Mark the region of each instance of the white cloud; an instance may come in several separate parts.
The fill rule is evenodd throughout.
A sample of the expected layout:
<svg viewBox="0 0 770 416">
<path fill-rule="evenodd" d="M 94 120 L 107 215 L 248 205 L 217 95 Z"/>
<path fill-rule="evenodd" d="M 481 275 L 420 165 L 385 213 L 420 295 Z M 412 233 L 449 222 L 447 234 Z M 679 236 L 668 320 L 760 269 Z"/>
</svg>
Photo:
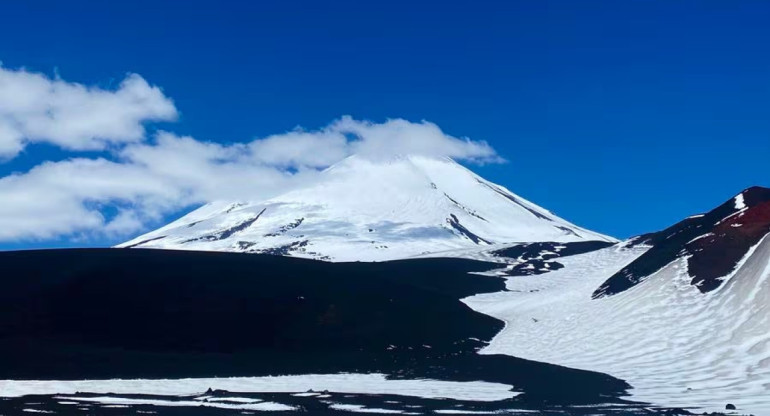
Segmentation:
<svg viewBox="0 0 770 416">
<path fill-rule="evenodd" d="M 352 154 L 357 154 L 371 158 L 386 158 L 402 154 L 416 154 L 430 156 L 444 156 L 479 163 L 502 161 L 493 148 L 483 141 L 473 141 L 467 138 L 458 138 L 445 134 L 436 124 L 425 121 L 416 123 L 401 119 L 392 119 L 382 123 L 356 120 L 347 115 L 320 130 L 309 132 L 299 129 L 293 131 L 256 140 L 250 144 L 252 154 L 256 161 L 275 166 L 303 167 L 326 167 Z"/>
<path fill-rule="evenodd" d="M 349 143 L 348 153 L 355 153 L 372 158 L 379 158 L 402 154 L 415 154 L 429 156 L 444 156 L 478 163 L 495 162 L 502 161 L 493 148 L 483 141 L 473 141 L 467 138 L 458 138 L 447 135 L 435 124 L 425 121 L 418 123 L 413 123 L 403 119 L 393 119 L 381 124 L 365 121 L 358 121 L 346 116 L 328 126 L 328 130 L 348 135 L 355 135 L 357 139 Z"/>
<path fill-rule="evenodd" d="M 101 90 L 25 72 L 4 70 L 0 66 L 0 155 L 12 155 L 21 150 L 28 141 L 44 140 L 66 149 L 110 149 L 110 158 L 79 157 L 57 162 L 43 162 L 28 171 L 0 178 L 0 241 L 98 236 L 113 238 L 139 232 L 156 225 L 168 215 L 188 207 L 216 200 L 263 199 L 313 180 L 319 171 L 352 154 L 375 158 L 406 154 L 442 156 L 479 163 L 502 161 L 488 143 L 446 135 L 436 124 L 395 119 L 380 123 L 356 120 L 346 116 L 318 130 L 310 131 L 299 129 L 246 142 L 226 145 L 161 131 L 146 142 L 143 121 L 172 119 L 177 114 L 174 106 L 157 87 L 152 87 L 138 75 L 130 75 L 116 91 Z"/>
<path fill-rule="evenodd" d="M 151 86 L 139 75 L 129 74 L 114 91 L 49 78 L 44 75 L 23 70 L 13 70 L 0 67 L 0 157 L 11 158 L 20 152 L 28 142 L 49 142 L 66 149 L 77 150 L 91 150 L 102 149 L 111 144 L 143 141 L 145 135 L 144 122 L 150 121 L 173 120 L 177 117 L 177 111 L 172 101 L 164 95 L 158 87 Z"/>
<path fill-rule="evenodd" d="M 308 132 L 298 129 L 282 134 L 274 135 L 261 139 L 255 140 L 249 144 L 249 151 L 255 161 L 277 167 L 307 167 L 320 168 L 328 166 L 344 158 L 350 154 L 350 146 L 345 136 L 339 132 L 327 130 Z"/>
</svg>

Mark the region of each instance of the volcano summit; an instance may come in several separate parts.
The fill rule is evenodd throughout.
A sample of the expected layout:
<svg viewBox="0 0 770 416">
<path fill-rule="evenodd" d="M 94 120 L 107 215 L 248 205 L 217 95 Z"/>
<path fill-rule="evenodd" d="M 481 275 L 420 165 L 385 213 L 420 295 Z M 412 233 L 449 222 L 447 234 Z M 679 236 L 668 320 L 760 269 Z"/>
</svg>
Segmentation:
<svg viewBox="0 0 770 416">
<path fill-rule="evenodd" d="M 419 156 L 403 156 L 382 160 L 373 160 L 354 155 L 323 171 L 320 178 L 307 186 L 264 201 L 232 201 L 211 203 L 159 229 L 124 243 L 118 247 L 156 248 L 277 254 L 335 261 L 378 261 L 407 258 L 421 255 L 442 256 L 464 250 L 515 242 L 536 242 L 617 241 L 609 237 L 581 228 L 518 196 L 501 186 L 485 180 L 449 158 L 434 158 Z"/>
</svg>

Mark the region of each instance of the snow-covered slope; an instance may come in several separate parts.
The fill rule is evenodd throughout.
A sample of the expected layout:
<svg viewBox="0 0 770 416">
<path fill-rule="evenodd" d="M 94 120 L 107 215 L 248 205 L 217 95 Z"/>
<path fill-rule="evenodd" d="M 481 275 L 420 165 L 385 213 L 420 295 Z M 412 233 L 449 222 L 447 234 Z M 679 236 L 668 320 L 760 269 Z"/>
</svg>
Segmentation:
<svg viewBox="0 0 770 416">
<path fill-rule="evenodd" d="M 560 242 L 602 240 L 615 241 L 611 238 L 578 227 L 497 185 L 487 181 L 450 159 L 404 156 L 378 161 L 352 156 L 322 172 L 319 179 L 306 187 L 266 200 L 211 203 L 159 229 L 126 242 L 118 247 L 134 247 L 280 254 L 336 261 L 378 261 L 441 253 L 460 253 L 462 249 L 477 248 L 515 242 L 555 241 Z"/>
<path fill-rule="evenodd" d="M 479 295 L 463 300 L 473 309 L 506 321 L 506 327 L 481 353 L 488 354 L 506 354 L 528 359 L 606 373 L 625 380 L 633 386 L 633 399 L 672 406 L 703 408 L 713 411 L 724 410 L 727 403 L 735 404 L 741 413 L 770 414 L 770 189 L 750 188 L 708 213 L 689 218 L 667 229 L 600 250 L 556 259 L 563 267 L 538 276 L 514 275 L 507 269 L 498 273 L 507 277 L 508 291 Z"/>
<path fill-rule="evenodd" d="M 692 216 L 662 231 L 643 235 L 630 240 L 627 245 L 651 245 L 651 249 L 638 259 L 612 276 L 594 292 L 594 297 L 610 296 L 634 286 L 677 259 L 686 258 L 687 270 L 692 284 L 704 293 L 717 289 L 746 255 L 770 230 L 770 188 L 753 187 L 745 190 L 716 208 L 707 213 Z"/>
</svg>

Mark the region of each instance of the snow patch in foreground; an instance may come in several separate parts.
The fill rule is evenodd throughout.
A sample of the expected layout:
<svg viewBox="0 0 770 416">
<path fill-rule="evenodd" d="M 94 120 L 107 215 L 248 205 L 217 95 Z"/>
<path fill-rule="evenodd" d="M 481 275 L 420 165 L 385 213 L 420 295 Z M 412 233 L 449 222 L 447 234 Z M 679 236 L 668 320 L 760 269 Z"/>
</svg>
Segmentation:
<svg viewBox="0 0 770 416">
<path fill-rule="evenodd" d="M 371 408 L 360 405 L 352 404 L 332 404 L 328 407 L 334 410 L 338 410 L 359 413 L 366 413 L 389 414 L 409 414 L 411 415 L 420 413 L 409 413 L 399 410 L 389 409 L 375 408 Z"/>
<path fill-rule="evenodd" d="M 79 402 L 91 402 L 104 404 L 128 406 L 133 405 L 146 405 L 170 407 L 207 407 L 223 409 L 236 410 L 271 411 L 286 411 L 297 410 L 296 407 L 273 402 L 264 402 L 244 404 L 233 404 L 213 402 L 204 402 L 192 400 L 183 400 L 179 401 L 156 399 L 140 399 L 105 396 L 103 397 L 56 397 Z"/>
<path fill-rule="evenodd" d="M 408 380 L 396 379 L 387 379 L 385 374 L 316 374 L 281 376 L 217 378 L 151 379 L 71 380 L 67 381 L 45 380 L 0 380 L 0 397 L 18 397 L 28 395 L 76 394 L 76 392 L 102 394 L 138 394 L 176 396 L 183 396 L 199 394 L 209 389 L 224 390 L 231 392 L 252 393 L 301 393 L 309 390 L 359 394 L 387 394 L 435 399 L 447 399 L 490 402 L 513 398 L 521 393 L 511 391 L 513 386 L 504 384 L 479 381 L 461 382 L 425 379 Z"/>
</svg>

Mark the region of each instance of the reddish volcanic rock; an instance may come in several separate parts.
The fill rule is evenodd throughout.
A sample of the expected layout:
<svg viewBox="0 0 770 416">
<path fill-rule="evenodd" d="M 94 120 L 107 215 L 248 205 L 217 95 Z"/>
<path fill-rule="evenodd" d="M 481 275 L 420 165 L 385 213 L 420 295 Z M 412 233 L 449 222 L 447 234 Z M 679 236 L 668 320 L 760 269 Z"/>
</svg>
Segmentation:
<svg viewBox="0 0 770 416">
<path fill-rule="evenodd" d="M 729 274 L 749 249 L 760 241 L 770 230 L 770 200 L 750 207 L 715 226 L 712 231 L 713 235 L 695 241 L 687 245 L 687 251 L 693 254 L 688 260 L 688 270 L 693 279 L 692 283 L 698 286 L 701 291 L 706 292 L 716 289 L 721 283 L 721 278 Z"/>
<path fill-rule="evenodd" d="M 717 289 L 753 246 L 770 232 L 770 188 L 753 187 L 747 189 L 708 213 L 703 215 L 690 217 L 660 232 L 640 236 L 632 241 L 632 245 L 644 244 L 653 246 L 646 253 L 611 277 L 594 292 L 593 298 L 616 294 L 636 285 L 647 277 L 679 258 L 688 257 L 688 273 L 692 278 L 691 283 L 704 293 Z"/>
</svg>

